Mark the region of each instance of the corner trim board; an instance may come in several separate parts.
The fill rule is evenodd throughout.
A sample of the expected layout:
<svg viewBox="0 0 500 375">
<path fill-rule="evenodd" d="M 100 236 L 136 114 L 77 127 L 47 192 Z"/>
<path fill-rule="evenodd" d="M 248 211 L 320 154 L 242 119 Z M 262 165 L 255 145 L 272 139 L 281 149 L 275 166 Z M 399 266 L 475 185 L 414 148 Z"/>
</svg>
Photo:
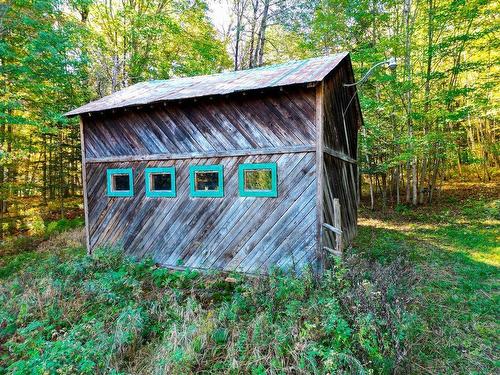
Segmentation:
<svg viewBox="0 0 500 375">
<path fill-rule="evenodd" d="M 80 115 L 79 120 L 80 127 L 81 149 L 81 157 L 82 179 L 83 199 L 85 227 L 85 237 L 87 252 L 90 255 L 92 252 L 90 244 L 89 217 L 88 203 L 87 182 L 86 168 L 85 145 L 83 123 L 82 117 Z"/>
<path fill-rule="evenodd" d="M 323 179 L 323 161 L 324 139 L 324 84 L 322 81 L 316 88 L 315 119 L 317 140 L 316 141 L 316 174 L 317 184 L 316 199 L 317 243 L 316 252 L 317 274 L 322 274 L 325 266 L 325 263 L 322 240 L 323 236 Z"/>
</svg>

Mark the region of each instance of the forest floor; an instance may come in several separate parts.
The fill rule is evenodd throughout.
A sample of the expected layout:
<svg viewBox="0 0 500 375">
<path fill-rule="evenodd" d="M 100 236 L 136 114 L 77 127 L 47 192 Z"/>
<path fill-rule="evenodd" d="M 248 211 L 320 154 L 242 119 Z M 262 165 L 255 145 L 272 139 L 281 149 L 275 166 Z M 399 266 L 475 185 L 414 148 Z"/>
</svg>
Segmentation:
<svg viewBox="0 0 500 375">
<path fill-rule="evenodd" d="M 156 267 L 150 260 L 136 262 L 110 250 L 101 251 L 91 258 L 84 255 L 81 229 L 70 229 L 37 242 L 37 250 L 24 251 L 21 244 L 0 251 L 0 373 L 131 373 L 135 374 L 238 373 L 260 374 L 299 373 L 409 373 L 490 374 L 499 372 L 500 294 L 500 188 L 498 184 L 455 183 L 444 187 L 439 204 L 414 209 L 403 205 L 384 211 L 360 210 L 359 233 L 354 246 L 318 284 L 309 274 L 296 277 L 277 273 L 268 278 L 257 279 L 217 273 L 201 275 L 194 271 L 175 272 Z"/>
<path fill-rule="evenodd" d="M 500 321 L 500 186 L 496 184 L 455 183 L 444 187 L 442 198 L 438 206 L 413 209 L 401 206 L 386 213 L 362 211 L 359 223 L 360 228 L 355 251 L 364 257 L 371 258 L 383 264 L 401 257 L 407 260 L 414 278 L 408 294 L 415 298 L 409 309 L 419 317 L 421 333 L 416 341 L 409 346 L 410 354 L 417 371 L 433 374 L 440 373 L 468 374 L 475 373 L 496 373 L 500 367 L 499 347 Z"/>
</svg>

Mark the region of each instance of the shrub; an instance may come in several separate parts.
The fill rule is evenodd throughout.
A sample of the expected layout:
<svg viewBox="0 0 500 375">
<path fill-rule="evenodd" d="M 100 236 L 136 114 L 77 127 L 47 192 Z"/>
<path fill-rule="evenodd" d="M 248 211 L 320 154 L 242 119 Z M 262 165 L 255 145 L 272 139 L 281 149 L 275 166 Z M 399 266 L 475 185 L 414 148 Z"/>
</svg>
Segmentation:
<svg viewBox="0 0 500 375">
<path fill-rule="evenodd" d="M 183 374 L 200 372 L 217 373 L 281 374 L 286 373 L 364 373 L 363 362 L 379 372 L 389 373 L 395 368 L 395 336 L 392 331 L 396 322 L 387 325 L 384 303 L 370 312 L 364 304 L 359 314 L 352 314 L 352 288 L 348 279 L 349 273 L 339 264 L 318 283 L 309 271 L 298 277 L 275 272 L 270 276 L 257 279 L 215 273 L 202 275 L 193 271 L 171 271 L 158 267 L 149 259 L 138 262 L 113 249 L 102 249 L 91 256 L 70 250 L 39 258 L 8 278 L 0 287 L 0 343 L 6 350 L 0 353 L 0 364 L 8 373 L 86 373 Z M 366 289 L 370 297 L 381 284 L 376 282 Z M 404 331 L 398 333 L 398 346 L 405 345 Z"/>
</svg>

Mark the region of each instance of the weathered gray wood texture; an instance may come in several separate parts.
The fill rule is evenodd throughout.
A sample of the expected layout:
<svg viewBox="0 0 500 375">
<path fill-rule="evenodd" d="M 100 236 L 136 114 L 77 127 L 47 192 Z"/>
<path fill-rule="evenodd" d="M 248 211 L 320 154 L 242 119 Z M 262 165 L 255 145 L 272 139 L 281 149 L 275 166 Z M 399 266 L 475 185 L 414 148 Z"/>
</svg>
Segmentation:
<svg viewBox="0 0 500 375">
<path fill-rule="evenodd" d="M 106 245 L 123 247 L 128 254 L 140 257 L 148 255 L 165 266 L 182 266 L 205 269 L 235 270 L 252 273 L 267 273 L 271 267 L 295 268 L 299 270 L 309 264 L 316 268 L 316 162 L 314 149 L 316 133 L 315 128 L 315 88 L 300 87 L 213 100 L 208 99 L 150 107 L 100 116 L 84 117 L 86 154 L 87 158 L 107 158 L 107 162 L 87 162 L 87 176 L 90 243 L 92 249 Z M 238 164 L 276 161 L 278 168 L 278 198 L 240 197 L 238 187 Z M 224 164 L 224 198 L 192 198 L 189 194 L 189 165 Z M 145 198 L 144 167 L 172 165 L 176 167 L 177 198 Z M 106 196 L 106 168 L 134 168 L 134 198 L 110 198 Z M 160 154 L 163 160 L 139 160 L 152 154 Z M 224 151 L 224 157 L 210 158 L 202 156 Z M 111 162 L 115 157 L 130 156 L 125 162 Z M 264 155 L 249 155 L 265 149 Z M 282 153 L 285 148 L 295 152 Z M 304 153 L 303 148 L 312 150 Z"/>
<path fill-rule="evenodd" d="M 87 165 L 89 196 L 89 228 L 92 248 L 108 245 L 123 247 L 128 254 L 140 257 L 147 255 L 152 256 L 157 262 L 167 266 L 183 266 L 205 269 L 235 270 L 252 273 L 265 273 L 273 266 L 302 269 L 307 263 L 315 266 L 316 224 L 315 201 L 316 197 L 315 152 L 306 153 L 208 159 L 163 161 L 159 162 L 93 163 Z M 276 162 L 278 166 L 278 198 L 239 197 L 238 189 L 238 164 L 255 162 Z M 189 165 L 222 164 L 224 168 L 224 198 L 191 198 L 189 194 Z M 145 198 L 144 183 L 144 167 L 159 166 L 176 166 L 177 198 Z M 110 198 L 106 196 L 106 169 L 111 168 L 133 167 L 135 193 L 133 198 Z"/>
<path fill-rule="evenodd" d="M 107 112 L 100 116 L 84 117 L 85 129 L 86 158 L 132 155 L 167 154 L 179 154 L 195 152 L 209 152 L 232 150 L 246 150 L 315 144 L 315 135 L 314 114 L 315 98 L 314 89 L 289 87 L 281 91 L 275 90 L 265 94 L 257 93 L 224 98 L 192 100 L 179 103 L 169 103 L 165 106 L 161 105 L 149 106 L 134 110 Z"/>
<path fill-rule="evenodd" d="M 358 99 L 354 88 L 345 88 L 342 83 L 354 82 L 353 72 L 348 56 L 341 65 L 326 77 L 324 83 L 324 145 L 325 151 L 323 155 L 323 219 L 325 223 L 331 224 L 335 223 L 333 204 L 334 197 L 339 199 L 341 207 L 343 239 L 346 244 L 350 243 L 357 233 L 357 192 L 358 172 L 356 160 L 357 156 L 357 138 L 358 130 L 362 125 L 362 118 Z M 325 231 L 323 237 L 323 245 L 331 248 L 335 248 L 335 237 L 333 233 Z"/>
<path fill-rule="evenodd" d="M 362 124 L 357 97 L 345 111 L 354 91 L 343 87 L 341 83 L 354 81 L 348 56 L 323 80 L 321 89 L 299 85 L 236 94 L 225 97 L 203 98 L 164 103 L 83 115 L 84 155 L 86 176 L 88 228 L 91 250 L 101 246 L 120 246 L 129 254 L 140 257 L 149 255 L 165 266 L 179 266 L 206 269 L 236 270 L 251 273 L 267 273 L 271 267 L 295 268 L 299 270 L 310 263 L 318 272 L 323 268 L 322 246 L 334 247 L 334 237 L 326 233 L 321 234 L 322 223 L 333 223 L 333 198 L 339 198 L 342 210 L 342 227 L 345 241 L 350 241 L 356 233 L 357 129 Z M 278 198 L 239 197 L 237 166 L 242 163 L 274 162 L 278 164 Z M 191 198 L 189 192 L 189 165 L 222 164 L 224 168 L 224 198 Z M 177 198 L 145 198 L 144 168 L 153 166 L 176 166 Z M 135 193 L 133 198 L 111 198 L 106 195 L 106 168 L 133 168 Z M 318 102 L 318 92 L 323 94 Z M 323 131 L 317 128 L 321 122 Z"/>
</svg>

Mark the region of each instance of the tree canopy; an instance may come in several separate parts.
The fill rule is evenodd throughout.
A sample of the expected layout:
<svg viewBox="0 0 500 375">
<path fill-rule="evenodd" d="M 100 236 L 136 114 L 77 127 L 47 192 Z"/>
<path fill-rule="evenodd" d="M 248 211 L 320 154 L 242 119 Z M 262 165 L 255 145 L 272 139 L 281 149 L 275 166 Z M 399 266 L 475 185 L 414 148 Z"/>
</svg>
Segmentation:
<svg viewBox="0 0 500 375">
<path fill-rule="evenodd" d="M 491 0 L 407 0 L 401 1 L 389 0 L 213 0 L 212 6 L 227 1 L 230 23 L 226 30 L 219 30 L 212 24 L 207 3 L 202 0 L 8 0 L 0 5 L 0 208 L 2 231 L 18 224 L 11 220 L 38 205 L 55 204 L 64 216 L 65 200 L 81 193 L 79 127 L 76 119 L 67 119 L 62 115 L 70 109 L 141 81 L 212 73 L 233 69 L 241 69 L 342 51 L 351 51 L 357 80 L 375 64 L 394 55 L 398 60 L 397 70 L 378 69 L 365 84 L 358 87 L 364 118 L 358 158 L 363 178 L 370 192 L 372 206 L 403 203 L 424 204 L 432 201 L 440 182 L 454 173 L 473 173 L 483 181 L 494 178 L 499 166 L 498 126 L 499 78 L 499 4 Z"/>
</svg>

